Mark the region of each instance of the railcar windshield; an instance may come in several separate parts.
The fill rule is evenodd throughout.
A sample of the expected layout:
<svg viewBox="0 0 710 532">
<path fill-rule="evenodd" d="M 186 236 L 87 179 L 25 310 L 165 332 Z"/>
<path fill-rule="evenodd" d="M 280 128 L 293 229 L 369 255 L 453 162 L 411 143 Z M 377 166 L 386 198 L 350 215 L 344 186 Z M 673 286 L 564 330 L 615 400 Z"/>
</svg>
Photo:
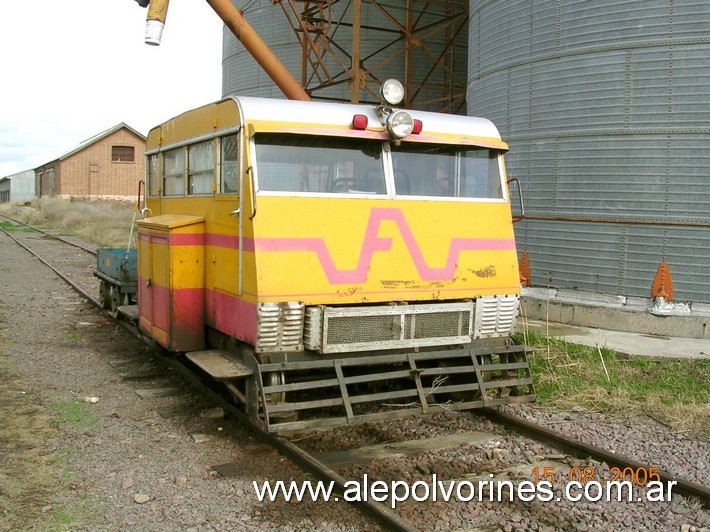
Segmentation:
<svg viewBox="0 0 710 532">
<path fill-rule="evenodd" d="M 429 196 L 467 198 L 503 199 L 503 195 L 499 151 L 487 148 L 415 143 L 403 143 L 399 146 L 392 146 L 392 157 L 397 195 Z"/>
<path fill-rule="evenodd" d="M 354 140 L 350 138 L 279 134 L 260 134 L 255 137 L 258 181 L 260 191 L 279 191 L 290 192 L 386 194 L 385 177 L 381 142 L 374 140 Z"/>
<path fill-rule="evenodd" d="M 394 175 L 394 187 L 389 194 L 399 196 L 484 199 L 504 199 L 500 151 L 481 147 L 440 144 L 403 142 L 399 145 L 368 139 L 270 133 L 262 133 L 255 136 L 256 164 L 259 191 L 295 193 L 367 194 L 384 195 L 388 192 L 386 175 Z"/>
</svg>

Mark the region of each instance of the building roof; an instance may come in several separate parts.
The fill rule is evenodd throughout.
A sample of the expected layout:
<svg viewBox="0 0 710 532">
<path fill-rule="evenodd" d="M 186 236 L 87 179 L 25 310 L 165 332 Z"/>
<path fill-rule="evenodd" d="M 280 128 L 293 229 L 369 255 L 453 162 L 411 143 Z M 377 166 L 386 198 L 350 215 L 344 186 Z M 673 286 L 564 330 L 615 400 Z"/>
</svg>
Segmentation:
<svg viewBox="0 0 710 532">
<path fill-rule="evenodd" d="M 136 130 L 132 128 L 123 122 L 122 122 L 114 126 L 87 139 L 81 142 L 77 147 L 55 159 L 54 159 L 36 167 L 40 168 L 54 162 L 63 160 L 85 149 L 99 141 L 120 130 L 125 129 L 132 133 L 144 141 L 147 140 L 145 136 Z"/>
<path fill-rule="evenodd" d="M 34 178 L 34 172 L 31 168 L 30 170 L 26 170 L 22 171 L 9 175 L 0 178 L 0 182 L 3 182 L 7 180 L 11 180 L 14 178 L 30 177 Z"/>
</svg>

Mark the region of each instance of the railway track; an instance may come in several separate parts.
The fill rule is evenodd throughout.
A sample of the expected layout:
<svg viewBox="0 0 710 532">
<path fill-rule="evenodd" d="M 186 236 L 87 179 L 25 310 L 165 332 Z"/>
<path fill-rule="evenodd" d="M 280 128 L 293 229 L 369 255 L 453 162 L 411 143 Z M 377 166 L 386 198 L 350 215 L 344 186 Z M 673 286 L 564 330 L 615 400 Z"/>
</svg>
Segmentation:
<svg viewBox="0 0 710 532">
<path fill-rule="evenodd" d="M 60 241 L 84 251 L 96 257 L 96 248 L 89 247 L 80 242 L 74 241 L 63 237 L 52 232 L 48 231 L 32 226 L 3 213 L 0 213 L 0 216 L 16 224 L 27 228 L 53 239 Z"/>
<path fill-rule="evenodd" d="M 322 449 L 324 437 L 318 436 L 322 447 L 308 445 L 310 435 L 298 435 L 299 439 L 306 436 L 305 445 L 297 445 L 286 438 L 260 433 L 235 406 L 174 357 L 162 357 L 163 361 L 168 364 L 186 380 L 256 432 L 269 444 L 325 482 L 332 482 L 336 492 L 344 493 L 349 477 L 367 475 L 369 465 L 378 460 L 353 461 L 353 457 L 362 452 L 362 445 L 349 448 L 350 458 L 333 461 L 333 452 L 341 451 L 336 439 L 350 428 L 332 432 L 335 436 L 333 450 Z M 673 492 L 689 497 L 696 497 L 703 505 L 710 506 L 710 490 L 694 482 L 680 478 L 653 465 L 647 465 L 578 441 L 535 424 L 528 423 L 499 411 L 488 410 L 481 412 L 498 426 L 516 434 L 524 434 L 554 448 L 563 450 L 565 454 L 546 453 L 555 457 L 557 464 L 574 464 L 575 470 L 582 471 L 586 468 L 599 468 L 601 463 L 625 471 L 654 471 L 662 482 L 676 482 Z M 91 275 L 92 264 L 86 263 L 86 256 L 83 257 L 85 278 L 75 272 L 62 271 L 56 260 L 40 254 L 33 244 L 41 244 L 40 240 L 29 235 L 18 238 L 6 231 L 7 235 L 51 269 L 81 295 L 100 308 L 98 300 L 92 295 L 90 286 L 96 282 Z M 423 525 L 419 520 L 415 523 L 411 521 L 412 507 L 405 502 L 397 511 L 377 501 L 359 501 L 359 506 L 393 530 L 407 530 L 419 528 Z M 400 438 L 401 441 L 392 442 L 393 437 L 380 423 L 374 430 L 381 431 L 366 447 L 371 451 L 373 447 L 401 449 L 409 445 L 414 450 L 417 445 L 412 439 L 421 439 L 418 435 L 410 434 L 413 438 Z M 501 473 L 518 482 L 533 475 L 547 474 L 544 463 L 529 463 L 527 476 L 520 474 L 520 464 L 514 464 Z M 433 453 L 424 447 L 419 451 L 412 451 L 413 461 L 408 462 L 403 451 L 395 451 L 381 460 L 400 459 L 405 468 L 416 462 L 416 457 Z M 502 452 L 496 452 L 497 447 L 486 447 L 485 439 L 478 445 L 465 447 L 473 449 L 471 456 L 481 452 L 499 459 Z M 420 480 L 438 469 L 430 464 L 415 464 L 418 474 L 410 477 L 410 481 Z M 460 458 L 470 451 L 461 451 L 461 441 L 455 440 L 438 448 L 444 455 L 453 448 Z M 44 231 L 38 231 L 58 241 L 80 249 L 85 252 L 92 253 L 87 247 Z M 139 334 L 128 322 L 121 322 L 122 326 L 134 334 Z M 439 437 L 439 442 L 451 435 L 451 426 Z M 384 477 L 374 469 L 370 477 L 374 480 Z M 423 419 L 412 422 L 424 426 L 430 422 Z M 517 467 L 517 477 L 513 479 L 509 472 Z M 458 419 L 477 418 L 464 413 Z M 431 422 L 446 424 L 446 420 L 438 418 Z M 65 268 L 69 259 L 59 257 Z M 471 422 L 471 428 L 476 429 L 478 422 Z M 491 440 L 508 437 L 496 435 Z M 476 457 L 468 461 L 475 465 Z M 461 431 L 461 424 L 454 430 Z M 81 259 L 73 257 L 80 264 Z M 447 525 L 443 521 L 439 526 Z M 403 517 L 403 512 L 410 520 Z M 465 480 L 465 476 L 457 479 Z"/>
</svg>

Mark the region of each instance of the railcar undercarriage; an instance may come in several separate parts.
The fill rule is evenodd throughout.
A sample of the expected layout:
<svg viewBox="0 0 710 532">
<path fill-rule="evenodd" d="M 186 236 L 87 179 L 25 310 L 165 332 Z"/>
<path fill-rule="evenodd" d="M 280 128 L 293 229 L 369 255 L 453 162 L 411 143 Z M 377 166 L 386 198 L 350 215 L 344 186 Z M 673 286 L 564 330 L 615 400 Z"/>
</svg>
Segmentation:
<svg viewBox="0 0 710 532">
<path fill-rule="evenodd" d="M 252 347 L 211 331 L 210 343 L 220 349 L 187 353 L 187 357 L 212 377 L 221 381 L 252 419 L 267 432 L 277 432 L 316 429 L 361 422 L 398 418 L 530 401 L 535 399 L 525 346 L 510 338 L 497 338 L 476 340 L 466 345 L 424 348 L 418 350 L 352 353 L 325 356 L 313 351 L 271 354 L 257 354 Z"/>
</svg>

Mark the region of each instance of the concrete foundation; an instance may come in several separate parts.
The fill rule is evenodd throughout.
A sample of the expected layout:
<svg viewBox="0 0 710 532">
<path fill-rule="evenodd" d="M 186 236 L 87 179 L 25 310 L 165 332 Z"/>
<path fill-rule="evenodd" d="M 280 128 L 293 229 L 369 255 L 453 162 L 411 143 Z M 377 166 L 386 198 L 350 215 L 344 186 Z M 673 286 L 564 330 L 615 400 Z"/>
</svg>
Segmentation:
<svg viewBox="0 0 710 532">
<path fill-rule="evenodd" d="M 608 295 L 582 291 L 533 288 L 523 288 L 521 300 L 521 318 L 526 319 L 616 331 L 650 335 L 658 337 L 676 337 L 698 339 L 710 339 L 710 305 L 696 304 L 660 304 L 650 299 Z"/>
</svg>

